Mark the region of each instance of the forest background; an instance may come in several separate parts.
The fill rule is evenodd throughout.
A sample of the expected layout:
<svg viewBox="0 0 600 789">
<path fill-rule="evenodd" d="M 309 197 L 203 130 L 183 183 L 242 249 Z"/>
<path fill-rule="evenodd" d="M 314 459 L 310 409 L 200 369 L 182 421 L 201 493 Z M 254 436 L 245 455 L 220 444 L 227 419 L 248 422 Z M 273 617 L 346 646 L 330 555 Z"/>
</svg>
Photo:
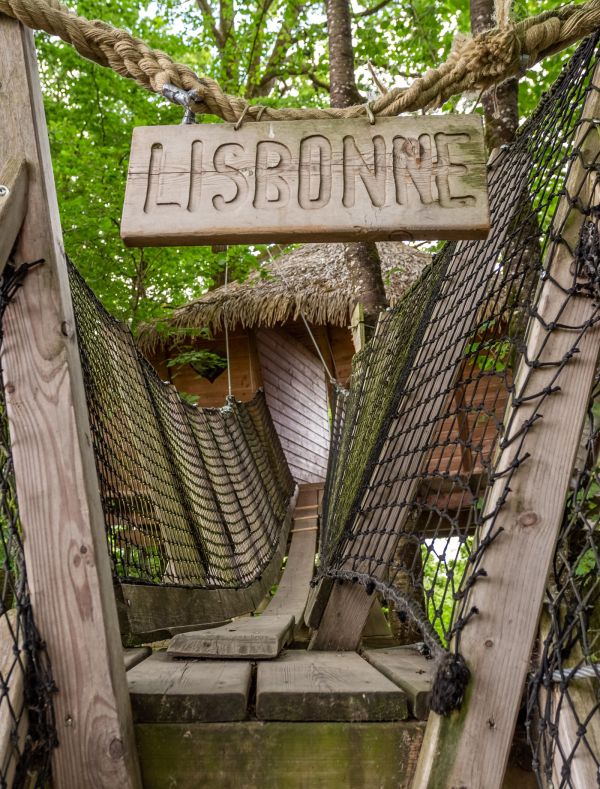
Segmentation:
<svg viewBox="0 0 600 789">
<path fill-rule="evenodd" d="M 142 321 L 163 316 L 175 307 L 198 296 L 221 281 L 227 260 L 230 278 L 243 278 L 265 259 L 265 247 L 232 246 L 221 252 L 207 247 L 127 249 L 120 240 L 119 229 L 132 129 L 136 126 L 180 123 L 182 111 L 162 98 L 149 93 L 107 69 L 82 59 L 71 47 L 41 32 L 36 37 L 66 250 L 110 313 L 134 327 Z M 123 28 L 192 67 L 198 73 L 216 78 L 227 92 L 244 96 L 257 103 L 281 106 L 326 106 L 330 104 L 327 28 L 325 3 L 296 0 L 137 0 L 81 0 L 69 7 L 88 18 L 97 18 Z M 387 87 L 404 84 L 446 59 L 456 35 L 469 33 L 474 0 L 353 0 L 350 7 L 357 86 L 365 100 L 378 94 L 378 81 Z M 558 73 L 569 50 L 528 72 L 520 81 L 518 99 L 519 117 L 527 118 Z M 449 101 L 440 111 L 482 112 L 480 97 L 473 95 Z M 515 0 L 512 10 L 514 20 L 542 11 L 537 0 Z M 201 122 L 217 122 L 216 118 L 206 117 Z"/>
</svg>

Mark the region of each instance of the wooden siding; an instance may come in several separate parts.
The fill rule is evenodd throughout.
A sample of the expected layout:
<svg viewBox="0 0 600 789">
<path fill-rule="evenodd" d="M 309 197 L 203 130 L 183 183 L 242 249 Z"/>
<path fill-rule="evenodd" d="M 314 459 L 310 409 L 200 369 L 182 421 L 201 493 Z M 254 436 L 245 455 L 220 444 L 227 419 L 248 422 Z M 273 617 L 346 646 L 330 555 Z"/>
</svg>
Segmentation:
<svg viewBox="0 0 600 789">
<path fill-rule="evenodd" d="M 320 360 L 295 340 L 281 331 L 261 330 L 257 332 L 257 344 L 266 399 L 292 473 L 297 482 L 319 482 L 325 479 L 329 449 L 329 429 L 327 386 Z"/>
</svg>

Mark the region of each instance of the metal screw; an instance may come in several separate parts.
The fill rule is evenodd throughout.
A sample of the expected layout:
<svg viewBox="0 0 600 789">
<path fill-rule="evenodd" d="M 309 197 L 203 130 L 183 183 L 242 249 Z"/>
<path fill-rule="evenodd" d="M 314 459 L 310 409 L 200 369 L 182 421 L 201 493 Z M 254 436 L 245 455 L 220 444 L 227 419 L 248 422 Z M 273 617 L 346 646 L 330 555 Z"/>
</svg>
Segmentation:
<svg viewBox="0 0 600 789">
<path fill-rule="evenodd" d="M 0 198 L 8 196 L 8 195 L 10 191 L 8 187 L 0 184 Z"/>
</svg>

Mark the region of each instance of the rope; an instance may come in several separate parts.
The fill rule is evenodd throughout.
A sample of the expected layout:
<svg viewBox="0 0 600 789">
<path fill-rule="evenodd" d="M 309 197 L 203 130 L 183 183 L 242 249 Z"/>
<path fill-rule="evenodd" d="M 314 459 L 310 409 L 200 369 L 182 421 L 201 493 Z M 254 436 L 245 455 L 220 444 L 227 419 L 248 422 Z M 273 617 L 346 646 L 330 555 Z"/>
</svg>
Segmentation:
<svg viewBox="0 0 600 789">
<path fill-rule="evenodd" d="M 283 120 L 357 117 L 365 114 L 365 104 L 342 108 L 275 108 L 251 105 L 243 98 L 226 94 L 214 79 L 199 76 L 189 67 L 175 62 L 164 52 L 152 48 L 127 32 L 97 20 L 89 20 L 74 13 L 56 0 L 0 0 L 0 12 L 17 19 L 30 28 L 40 29 L 57 36 L 73 46 L 83 56 L 137 82 L 148 90 L 161 93 L 164 85 L 169 84 L 195 93 L 189 108 L 195 113 L 208 113 L 234 123 L 244 115 L 248 119 Z M 561 50 L 600 27 L 600 0 L 590 0 L 580 5 L 572 4 L 531 17 L 519 23 L 487 31 L 473 38 L 458 37 L 447 61 L 418 78 L 407 88 L 394 88 L 372 102 L 370 108 L 374 115 L 391 116 L 437 106 L 452 96 L 467 91 L 484 90 L 522 72 L 547 56 Z"/>
</svg>

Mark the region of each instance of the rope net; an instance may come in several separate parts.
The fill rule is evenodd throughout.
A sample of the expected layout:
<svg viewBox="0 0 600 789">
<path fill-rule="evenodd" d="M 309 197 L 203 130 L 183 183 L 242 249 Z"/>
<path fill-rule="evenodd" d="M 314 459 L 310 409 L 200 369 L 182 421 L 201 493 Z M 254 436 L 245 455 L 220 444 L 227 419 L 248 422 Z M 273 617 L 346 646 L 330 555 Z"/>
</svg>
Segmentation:
<svg viewBox="0 0 600 789">
<path fill-rule="evenodd" d="M 229 399 L 223 408 L 198 408 L 183 401 L 172 385 L 163 382 L 137 349 L 129 328 L 114 320 L 103 308 L 72 265 L 70 278 L 81 359 L 109 551 L 116 580 L 159 586 L 171 585 L 201 588 L 245 588 L 260 577 L 273 558 L 282 539 L 294 484 L 261 391 L 248 404 Z"/>
<path fill-rule="evenodd" d="M 485 573 L 486 549 L 502 533 L 497 519 L 510 498 L 512 477 L 520 466 L 537 462 L 530 436 L 549 399 L 554 397 L 586 331 L 600 319 L 598 303 L 598 164 L 600 157 L 595 116 L 585 115 L 597 99 L 599 79 L 591 83 L 598 56 L 597 39 L 585 41 L 533 116 L 522 128 L 515 143 L 498 152 L 489 164 L 489 194 L 493 228 L 487 240 L 447 244 L 398 306 L 381 316 L 374 337 L 355 358 L 349 391 L 336 390 L 332 452 L 325 492 L 318 577 L 357 582 L 384 595 L 402 624 L 418 634 L 429 654 L 440 659 L 431 707 L 444 715 L 460 705 L 469 672 L 460 655 L 461 632 L 479 612 L 470 602 L 470 590 Z M 597 600 L 597 508 L 585 505 L 596 483 L 595 469 L 583 472 L 571 502 L 547 597 L 551 627 L 544 642 L 544 660 L 557 661 L 567 632 L 576 641 L 579 661 L 586 665 L 595 659 L 594 647 L 582 628 Z M 560 302 L 554 319 L 548 323 L 540 313 L 541 298 L 548 288 L 555 288 Z M 586 299 L 588 306 L 584 323 L 565 323 L 570 304 Z M 554 700 L 536 713 L 549 726 L 560 705 Z M 568 350 L 557 355 L 549 338 L 567 333 Z M 535 329 L 541 339 L 533 347 L 525 343 Z M 565 249 L 574 263 L 565 275 Z M 442 665 L 453 679 L 444 686 Z"/>
<path fill-rule="evenodd" d="M 0 367 L 0 787 L 45 786 L 50 774 L 50 755 L 57 743 L 53 717 L 52 698 L 55 688 L 49 661 L 35 623 L 31 605 L 16 490 L 2 371 Z M 2 320 L 5 309 L 20 281 L 20 276 L 7 267 L 0 281 L 0 347 L 2 343 Z M 26 265 L 18 272 L 23 275 L 27 269 Z"/>
</svg>

